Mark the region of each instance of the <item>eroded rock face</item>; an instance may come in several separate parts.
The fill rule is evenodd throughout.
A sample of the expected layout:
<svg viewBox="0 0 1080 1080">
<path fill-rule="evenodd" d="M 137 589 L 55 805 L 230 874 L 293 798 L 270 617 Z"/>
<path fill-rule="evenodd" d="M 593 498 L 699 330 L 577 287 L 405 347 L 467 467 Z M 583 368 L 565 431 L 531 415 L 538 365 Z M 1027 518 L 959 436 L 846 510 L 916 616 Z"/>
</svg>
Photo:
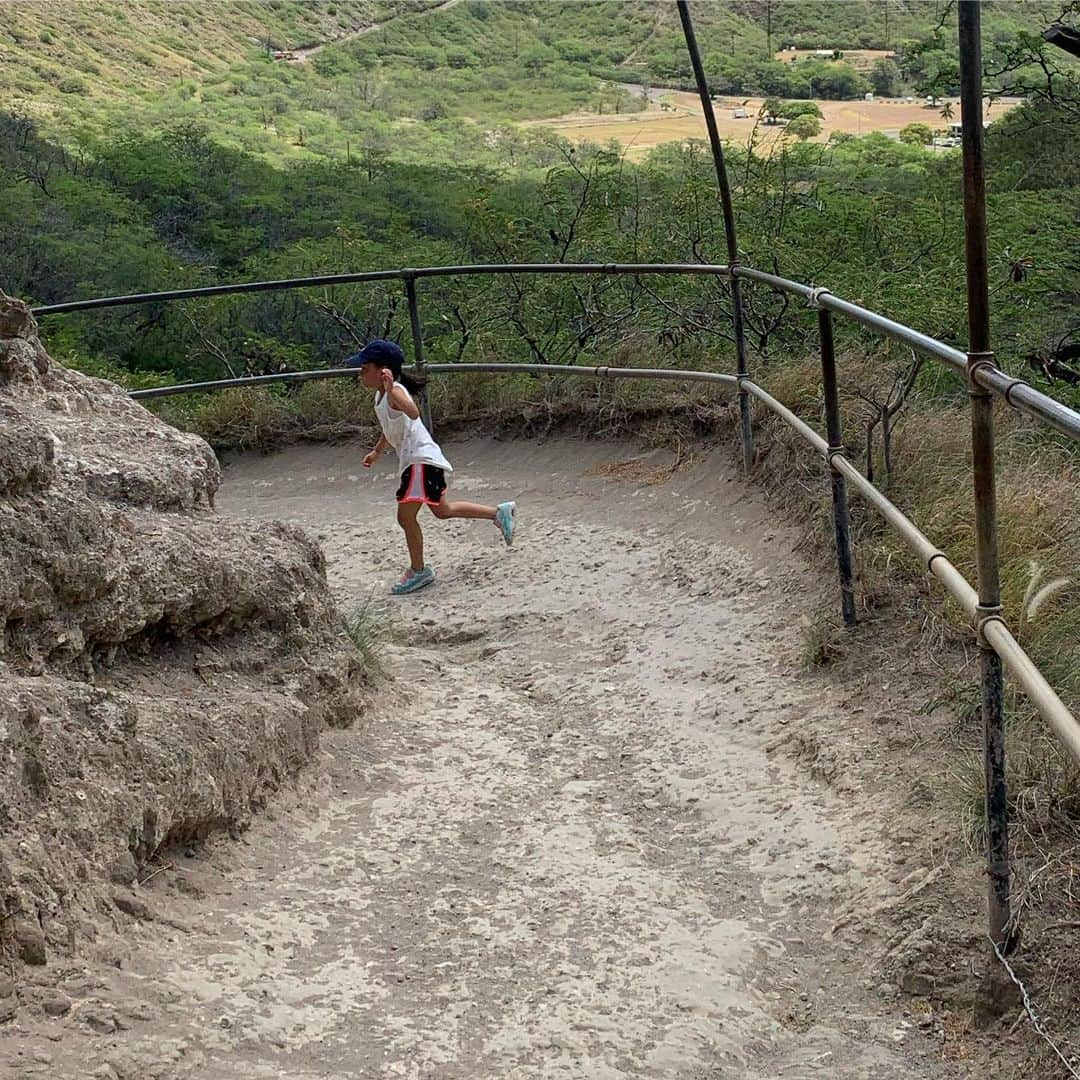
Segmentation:
<svg viewBox="0 0 1080 1080">
<path fill-rule="evenodd" d="M 258 525 L 219 518 L 212 508 L 221 470 L 204 441 L 168 427 L 112 384 L 67 370 L 45 355 L 27 306 L 0 293 L 0 894 L 2 947 L 29 964 L 44 963 L 51 949 L 71 949 L 72 934 L 52 931 L 92 918 L 106 901 L 118 865 L 141 869 L 159 849 L 239 825 L 314 753 L 323 724 L 350 724 L 359 713 L 363 676 L 328 592 L 322 552 L 303 532 L 284 524 Z"/>
</svg>

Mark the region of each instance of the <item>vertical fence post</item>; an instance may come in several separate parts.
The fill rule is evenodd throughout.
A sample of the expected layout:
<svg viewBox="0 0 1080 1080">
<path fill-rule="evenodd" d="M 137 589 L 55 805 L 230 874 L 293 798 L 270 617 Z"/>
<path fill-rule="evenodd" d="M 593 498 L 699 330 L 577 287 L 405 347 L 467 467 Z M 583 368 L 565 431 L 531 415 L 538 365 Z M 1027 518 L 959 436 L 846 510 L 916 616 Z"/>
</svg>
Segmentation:
<svg viewBox="0 0 1080 1080">
<path fill-rule="evenodd" d="M 419 405 L 424 423 L 428 430 L 432 432 L 432 421 L 429 395 L 426 387 L 426 363 L 424 357 L 422 330 L 419 315 L 414 271 L 406 269 L 402 271 L 409 310 L 415 364 L 421 377 L 425 383 L 419 395 L 420 400 Z"/>
<path fill-rule="evenodd" d="M 748 378 L 743 306 L 741 294 L 741 283 L 737 275 L 738 252 L 733 208 L 723 152 L 698 46 L 686 0 L 678 0 L 677 4 L 684 35 L 702 106 L 716 172 L 723 214 L 731 290 L 733 331 L 735 340 L 739 391 L 740 430 L 744 468 L 748 473 L 752 468 L 754 456 L 752 417 L 749 395 L 741 383 Z"/>
<path fill-rule="evenodd" d="M 978 571 L 978 622 L 981 675 L 987 832 L 989 937 L 1006 952 L 1015 940 L 1010 911 L 1010 877 L 1002 663 L 981 630 L 986 620 L 1000 618 L 1001 606 L 997 537 L 992 394 L 975 381 L 978 367 L 994 361 L 990 346 L 989 303 L 987 268 L 984 144 L 982 113 L 981 17 L 979 0 L 960 0 L 958 7 L 961 95 L 966 269 L 969 342 L 967 361 L 972 410 L 972 449 Z"/>
<path fill-rule="evenodd" d="M 823 381 L 832 493 L 834 531 L 841 596 L 841 608 L 845 626 L 851 627 L 856 624 L 849 514 L 844 477 L 833 465 L 833 455 L 843 452 L 842 432 L 835 359 L 832 316 L 830 311 L 818 307 L 819 336 Z"/>
</svg>

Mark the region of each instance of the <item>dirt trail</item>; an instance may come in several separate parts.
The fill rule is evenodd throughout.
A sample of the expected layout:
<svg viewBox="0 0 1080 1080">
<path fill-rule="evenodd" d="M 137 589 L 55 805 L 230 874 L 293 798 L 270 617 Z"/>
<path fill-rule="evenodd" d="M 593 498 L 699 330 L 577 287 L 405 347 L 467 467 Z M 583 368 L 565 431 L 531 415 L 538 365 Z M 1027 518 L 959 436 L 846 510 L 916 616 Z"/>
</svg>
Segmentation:
<svg viewBox="0 0 1080 1080">
<path fill-rule="evenodd" d="M 392 22 L 410 15 L 420 17 L 449 10 L 458 5 L 462 0 L 443 0 L 442 3 L 418 12 L 411 12 L 395 16 L 348 33 L 342 35 L 330 41 L 291 50 L 293 63 L 302 63 L 331 44 L 338 44 L 359 37 L 374 33 L 381 30 Z"/>
<path fill-rule="evenodd" d="M 628 445 L 449 443 L 460 496 L 520 500 L 520 541 L 507 551 L 488 522 L 428 523 L 429 556 L 440 577 L 433 589 L 393 603 L 383 592 L 402 566 L 402 544 L 393 520 L 393 470 L 363 473 L 358 447 L 312 447 L 232 464 L 218 504 L 224 514 L 296 520 L 322 537 L 337 595 L 347 610 L 373 594 L 392 611 L 394 639 L 386 657 L 394 677 L 381 703 L 358 729 L 325 736 L 323 778 L 291 808 L 277 803 L 241 840 L 186 854 L 147 886 L 148 915 L 122 965 L 72 968 L 70 1014 L 0 1041 L 0 1062 L 19 1076 L 259 1078 L 679 1078 L 940 1077 L 960 1075 L 876 972 L 856 933 L 828 937 L 840 906 L 860 895 L 868 908 L 905 890 L 909 855 L 889 839 L 888 805 L 839 796 L 771 747 L 779 736 L 841 707 L 822 682 L 799 674 L 800 614 L 832 600 L 794 552 L 795 537 L 774 524 L 759 495 L 738 480 L 727 454 L 714 454 L 658 484 L 669 458 Z"/>
</svg>

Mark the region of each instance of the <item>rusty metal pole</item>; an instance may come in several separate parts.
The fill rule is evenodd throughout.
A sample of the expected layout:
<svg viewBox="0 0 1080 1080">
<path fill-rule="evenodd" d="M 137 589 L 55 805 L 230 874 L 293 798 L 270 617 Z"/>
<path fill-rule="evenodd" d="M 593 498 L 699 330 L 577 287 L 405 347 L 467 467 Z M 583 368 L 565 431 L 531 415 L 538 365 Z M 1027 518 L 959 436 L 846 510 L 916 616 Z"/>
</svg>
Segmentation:
<svg viewBox="0 0 1080 1080">
<path fill-rule="evenodd" d="M 967 296 L 969 340 L 967 362 L 972 410 L 972 446 L 978 573 L 977 624 L 980 648 L 987 833 L 989 934 L 994 943 L 1006 951 L 1013 942 L 1010 905 L 1010 877 L 1002 662 L 982 632 L 987 620 L 1000 619 L 1001 608 L 996 511 L 993 414 L 993 395 L 974 380 L 978 366 L 994 363 L 990 343 L 983 120 L 980 0 L 960 0 L 958 7 Z"/>
<path fill-rule="evenodd" d="M 432 421 L 429 397 L 426 384 L 426 365 L 424 357 L 422 330 L 419 315 L 414 272 L 410 270 L 402 270 L 404 280 L 409 311 L 413 343 L 414 361 L 424 385 L 419 394 L 419 405 L 424 423 L 428 430 L 432 432 Z"/>
<path fill-rule="evenodd" d="M 753 466 L 754 453 L 752 418 L 749 395 L 741 384 L 748 376 L 741 284 L 736 272 L 738 253 L 733 207 L 723 152 L 694 30 L 686 0 L 678 0 L 677 4 L 687 47 L 703 110 L 716 172 L 724 221 L 733 311 L 732 316 L 737 362 L 737 374 L 740 381 L 739 395 L 740 429 L 744 468 L 748 473 Z"/>
<path fill-rule="evenodd" d="M 833 456 L 843 452 L 842 430 L 836 371 L 832 316 L 829 311 L 818 308 L 819 335 L 825 405 L 829 463 L 831 476 L 834 530 L 841 595 L 841 608 L 845 626 L 853 627 L 857 622 L 853 585 L 853 567 L 850 536 L 850 522 L 844 477 L 833 464 Z"/>
</svg>

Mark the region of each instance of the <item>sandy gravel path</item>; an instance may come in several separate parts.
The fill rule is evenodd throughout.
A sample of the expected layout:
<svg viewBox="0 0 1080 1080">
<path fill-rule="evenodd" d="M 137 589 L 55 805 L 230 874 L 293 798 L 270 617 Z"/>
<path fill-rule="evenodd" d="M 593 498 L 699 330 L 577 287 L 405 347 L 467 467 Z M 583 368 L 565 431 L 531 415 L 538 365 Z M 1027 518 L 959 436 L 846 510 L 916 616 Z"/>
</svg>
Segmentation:
<svg viewBox="0 0 1080 1080">
<path fill-rule="evenodd" d="M 450 442 L 459 495 L 484 500 L 519 499 L 520 540 L 508 551 L 488 523 L 427 523 L 437 585 L 410 599 L 390 601 L 383 592 L 402 565 L 402 544 L 393 517 L 393 470 L 363 473 L 358 447 L 310 447 L 232 464 L 218 506 L 224 514 L 293 519 L 323 537 L 333 585 L 347 610 L 372 595 L 389 610 L 394 637 L 385 657 L 393 675 L 378 705 L 356 730 L 327 734 L 319 775 L 293 806 L 277 803 L 242 839 L 185 855 L 148 890 L 154 919 L 119 971 L 82 970 L 83 999 L 105 1005 L 121 1030 L 91 1032 L 75 1012 L 55 1021 L 60 1042 L 5 1042 L 15 1075 L 236 1078 L 669 1078 L 934 1077 L 956 1074 L 867 966 L 856 934 L 827 939 L 838 909 L 856 894 L 869 904 L 903 890 L 905 871 L 878 810 L 810 779 L 789 756 L 769 749 L 794 725 L 811 726 L 837 704 L 822 683 L 799 673 L 800 614 L 834 598 L 794 552 L 795 542 L 718 452 L 663 480 L 668 456 L 625 444 Z M 32 1049 L 45 1045 L 49 1064 L 32 1061 Z"/>
</svg>

